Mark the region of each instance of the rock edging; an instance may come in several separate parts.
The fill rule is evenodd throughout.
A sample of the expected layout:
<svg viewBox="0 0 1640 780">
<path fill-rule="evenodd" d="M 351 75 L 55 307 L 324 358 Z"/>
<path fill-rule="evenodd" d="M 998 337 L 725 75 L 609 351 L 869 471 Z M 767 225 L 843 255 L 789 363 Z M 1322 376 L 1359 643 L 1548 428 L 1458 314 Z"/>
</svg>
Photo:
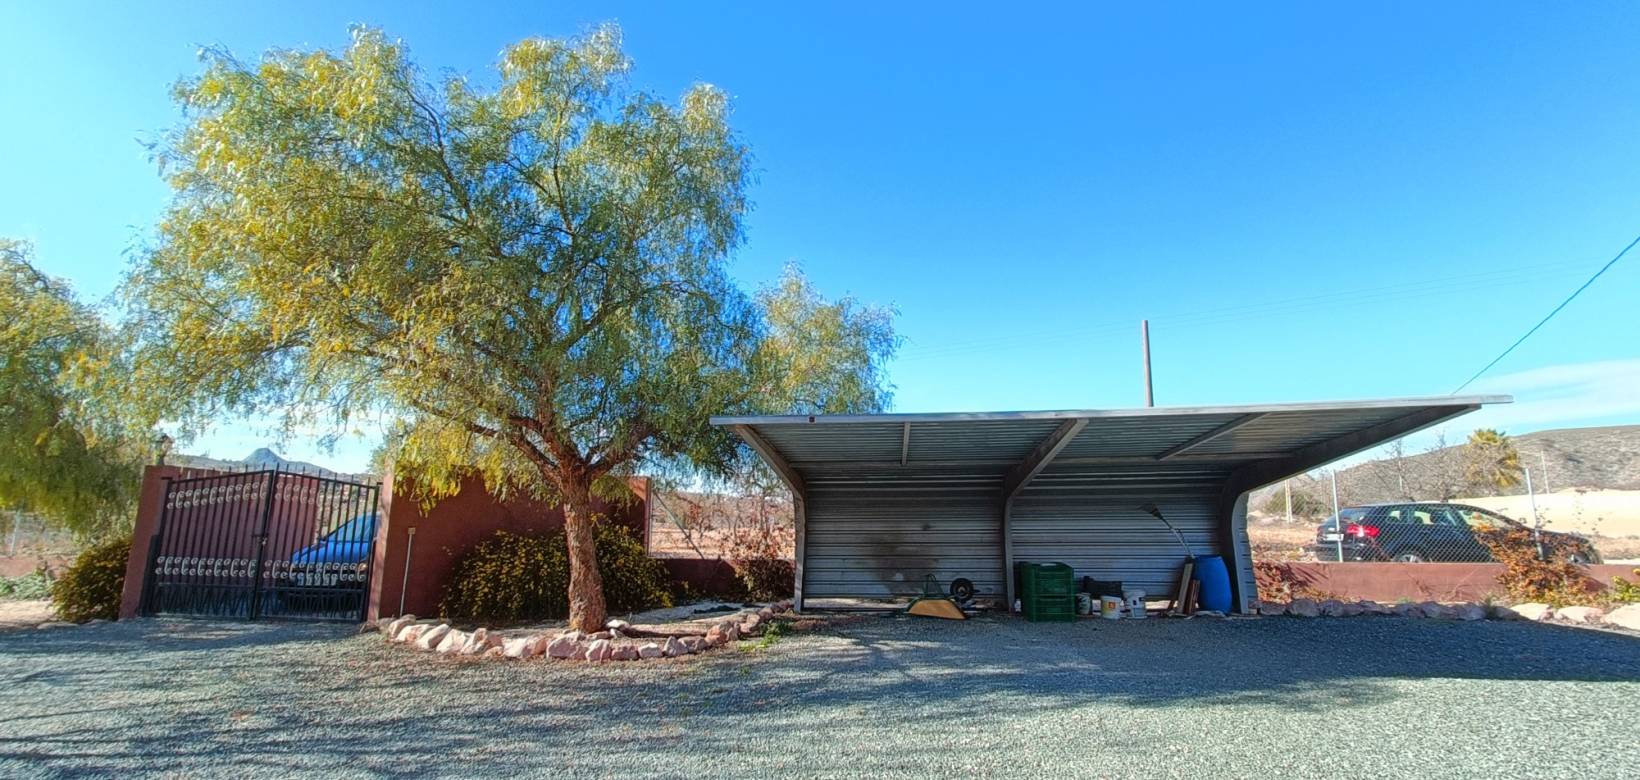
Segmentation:
<svg viewBox="0 0 1640 780">
<path fill-rule="evenodd" d="M 1371 601 L 1346 602 L 1330 599 L 1297 598 L 1289 602 L 1260 602 L 1257 608 L 1258 614 L 1266 616 L 1287 616 L 1304 618 L 1379 615 L 1470 621 L 1495 620 L 1555 621 L 1579 625 L 1598 625 L 1640 631 L 1640 604 L 1628 604 L 1607 612 L 1593 606 L 1572 606 L 1557 608 L 1545 603 L 1525 603 L 1513 605 L 1488 605 L 1473 603 L 1444 604 L 1432 601 L 1399 603 L 1394 605 L 1386 605 Z"/>
<path fill-rule="evenodd" d="M 388 642 L 442 655 L 522 660 L 540 657 L 555 660 L 598 662 L 643 660 L 679 657 L 701 653 L 744 637 L 757 636 L 776 616 L 791 612 L 792 602 L 782 601 L 765 606 L 747 608 L 727 616 L 711 625 L 703 634 L 660 637 L 631 637 L 632 624 L 616 619 L 609 620 L 606 630 L 591 634 L 573 630 L 553 635 L 545 634 L 517 637 L 504 637 L 483 627 L 470 632 L 458 630 L 448 624 L 420 620 L 413 615 L 378 620 L 374 625 Z"/>
</svg>

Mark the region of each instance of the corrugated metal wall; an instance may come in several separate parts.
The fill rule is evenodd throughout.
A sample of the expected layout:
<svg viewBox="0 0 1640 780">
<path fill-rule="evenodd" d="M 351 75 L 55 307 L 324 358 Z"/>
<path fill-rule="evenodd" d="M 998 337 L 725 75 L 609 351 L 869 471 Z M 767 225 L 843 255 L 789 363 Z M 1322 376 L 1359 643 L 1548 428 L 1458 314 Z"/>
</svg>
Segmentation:
<svg viewBox="0 0 1640 780">
<path fill-rule="evenodd" d="M 1137 508 L 1144 503 L 1155 503 L 1196 554 L 1222 554 L 1217 516 L 1219 492 L 1225 472 L 1209 468 L 1104 468 L 1096 472 L 1083 467 L 1051 467 L 1015 499 L 1010 517 L 1015 561 L 1062 562 L 1072 566 L 1078 578 L 1089 576 L 1103 580 L 1120 580 L 1126 588 L 1142 589 L 1153 597 L 1165 597 L 1175 589 L 1184 553 L 1176 538 L 1159 520 Z"/>
<path fill-rule="evenodd" d="M 804 599 L 912 597 L 921 593 L 924 576 L 933 573 L 943 588 L 959 576 L 973 581 L 979 594 L 1001 597 L 1003 590 L 1001 551 L 1001 491 L 999 475 L 981 472 L 967 475 L 809 475 L 807 482 Z"/>
</svg>

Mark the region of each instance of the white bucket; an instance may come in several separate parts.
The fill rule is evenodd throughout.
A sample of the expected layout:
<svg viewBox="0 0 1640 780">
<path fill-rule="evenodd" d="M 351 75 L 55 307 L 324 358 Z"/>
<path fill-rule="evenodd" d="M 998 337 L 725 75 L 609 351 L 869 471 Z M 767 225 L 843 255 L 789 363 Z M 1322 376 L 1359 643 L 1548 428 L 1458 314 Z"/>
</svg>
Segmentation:
<svg viewBox="0 0 1640 780">
<path fill-rule="evenodd" d="M 1145 599 L 1146 593 L 1141 590 L 1127 590 L 1123 592 L 1126 603 L 1126 607 L 1129 617 L 1135 619 L 1142 619 L 1147 616 Z"/>
<path fill-rule="evenodd" d="M 1120 619 L 1123 605 L 1123 600 L 1119 597 L 1106 595 L 1100 597 L 1101 617 L 1107 619 Z"/>
</svg>

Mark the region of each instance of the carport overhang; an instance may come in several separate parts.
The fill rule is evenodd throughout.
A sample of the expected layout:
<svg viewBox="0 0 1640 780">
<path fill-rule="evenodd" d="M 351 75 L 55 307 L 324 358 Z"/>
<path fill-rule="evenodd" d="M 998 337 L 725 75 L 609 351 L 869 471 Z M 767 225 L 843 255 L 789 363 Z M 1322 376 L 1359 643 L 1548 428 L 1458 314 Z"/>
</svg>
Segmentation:
<svg viewBox="0 0 1640 780">
<path fill-rule="evenodd" d="M 1147 495 L 1196 523 L 1197 543 L 1224 556 L 1231 571 L 1235 609 L 1244 610 L 1255 595 L 1245 521 L 1248 492 L 1510 398 L 1506 396 L 1443 396 L 1320 403 L 1017 412 L 791 416 L 719 416 L 710 423 L 731 429 L 777 473 L 793 494 L 796 520 L 796 604 L 802 609 L 806 586 L 829 597 L 912 595 L 920 582 L 919 567 L 935 574 L 979 570 L 1008 606 L 1014 603 L 1012 572 L 1017 542 L 1029 545 L 1031 557 L 1086 558 L 1095 575 L 1102 567 L 1155 587 L 1170 560 L 1181 560 L 1163 526 L 1133 515 Z M 811 526 L 826 531 L 825 574 L 808 578 Z M 1016 517 L 1029 514 L 1029 530 L 1014 528 Z M 908 526 L 900 516 L 922 512 Z M 994 555 L 979 547 L 995 545 Z"/>
</svg>

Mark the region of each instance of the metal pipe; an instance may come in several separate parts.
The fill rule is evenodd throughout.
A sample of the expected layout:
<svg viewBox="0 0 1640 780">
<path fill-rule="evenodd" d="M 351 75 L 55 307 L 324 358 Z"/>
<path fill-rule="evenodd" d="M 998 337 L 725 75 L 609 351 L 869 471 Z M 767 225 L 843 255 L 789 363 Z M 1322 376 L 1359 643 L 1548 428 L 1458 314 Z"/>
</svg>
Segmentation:
<svg viewBox="0 0 1640 780">
<path fill-rule="evenodd" d="M 1334 511 L 1333 520 L 1335 527 L 1336 546 L 1338 563 L 1344 562 L 1342 547 L 1342 542 L 1344 531 L 1339 505 L 1337 485 L 1337 472 L 1334 468 L 1331 472 L 1331 484 L 1332 500 Z"/>
<path fill-rule="evenodd" d="M 1541 539 L 1541 518 L 1536 504 L 1531 472 L 1529 468 L 1524 468 L 1526 487 L 1528 491 L 1530 508 L 1533 516 L 1533 533 L 1535 546 L 1540 560 L 1545 559 L 1545 553 Z"/>
<path fill-rule="evenodd" d="M 1151 364 L 1150 341 L 1148 319 L 1143 319 L 1141 323 L 1143 358 L 1143 368 L 1145 388 L 1145 404 L 1146 408 L 1154 406 Z"/>
<path fill-rule="evenodd" d="M 405 613 L 404 610 L 411 559 L 415 530 L 415 526 L 407 527 L 408 539 L 406 553 L 404 570 L 401 582 L 401 590 L 398 614 L 401 618 Z"/>
</svg>

